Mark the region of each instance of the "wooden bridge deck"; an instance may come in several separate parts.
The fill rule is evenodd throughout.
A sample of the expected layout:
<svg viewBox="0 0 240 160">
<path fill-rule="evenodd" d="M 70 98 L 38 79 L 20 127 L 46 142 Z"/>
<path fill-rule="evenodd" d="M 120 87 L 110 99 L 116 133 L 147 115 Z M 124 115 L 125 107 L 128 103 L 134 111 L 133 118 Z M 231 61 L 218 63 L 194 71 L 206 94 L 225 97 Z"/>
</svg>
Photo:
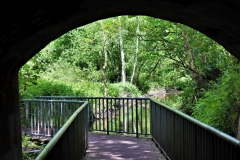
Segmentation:
<svg viewBox="0 0 240 160">
<path fill-rule="evenodd" d="M 108 159 L 117 160 L 137 160 L 141 159 L 152 160 L 167 160 L 164 156 L 156 146 L 154 142 L 149 138 L 139 138 L 127 136 L 117 135 L 110 135 L 95 133 L 89 133 L 89 145 L 85 156 L 82 160 L 110 160 Z"/>
</svg>

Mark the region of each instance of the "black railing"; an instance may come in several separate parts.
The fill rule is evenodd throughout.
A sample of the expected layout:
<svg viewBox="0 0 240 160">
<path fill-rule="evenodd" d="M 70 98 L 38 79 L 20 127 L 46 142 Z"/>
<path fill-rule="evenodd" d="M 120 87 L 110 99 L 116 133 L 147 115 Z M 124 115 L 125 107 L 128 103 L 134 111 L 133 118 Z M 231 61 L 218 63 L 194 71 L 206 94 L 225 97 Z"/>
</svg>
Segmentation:
<svg viewBox="0 0 240 160">
<path fill-rule="evenodd" d="M 161 149 L 169 159 L 176 160 L 240 160 L 240 141 L 228 135 L 193 118 L 185 114 L 155 100 L 151 99 L 151 133 L 152 137 L 156 143 Z"/>
<path fill-rule="evenodd" d="M 70 117 L 76 110 L 79 106 L 80 102 L 76 103 L 74 102 L 76 101 L 51 100 L 47 100 L 35 99 L 37 100 L 29 99 L 25 99 L 23 100 L 25 111 L 25 120 L 22 121 L 22 129 L 25 135 L 26 134 L 53 137 L 57 132 Z"/>
<path fill-rule="evenodd" d="M 102 131 L 107 133 L 112 132 L 116 132 L 140 135 L 141 134 L 146 135 L 150 133 L 154 141 L 168 159 L 177 160 L 236 160 L 240 159 L 240 141 L 226 134 L 195 119 L 181 112 L 174 109 L 151 98 L 120 98 L 98 97 L 37 97 L 35 98 L 54 99 L 83 100 L 89 102 L 89 130 Z M 149 127 L 151 128 L 149 132 Z"/>
<path fill-rule="evenodd" d="M 137 137 L 143 135 L 150 135 L 150 102 L 148 98 L 124 98 L 102 97 L 87 97 L 65 96 L 40 96 L 35 98 L 39 99 L 58 100 L 71 100 L 88 101 L 89 105 L 89 130 L 94 131 L 100 131 L 105 132 L 108 134 L 111 132 L 127 134 L 135 134 Z"/>
<path fill-rule="evenodd" d="M 88 103 L 86 102 L 74 101 L 67 101 L 61 102 L 57 100 L 25 100 L 26 104 L 29 106 L 34 106 L 34 108 L 41 112 L 38 113 L 47 113 L 45 112 L 40 111 L 42 110 L 37 109 L 43 107 L 43 103 L 45 103 L 44 107 L 47 106 L 51 106 L 53 102 L 55 105 L 63 103 L 64 104 L 71 108 L 75 108 L 75 111 L 73 113 L 67 120 L 59 129 L 59 130 L 56 134 L 51 140 L 44 148 L 37 157 L 36 160 L 44 160 L 42 159 L 49 160 L 56 160 L 77 159 L 81 159 L 83 156 L 86 150 L 88 141 L 88 131 L 87 127 L 88 117 Z M 50 128 L 54 126 L 54 125 L 50 126 L 45 126 Z M 47 123 L 45 124 L 49 124 L 51 123 Z"/>
</svg>

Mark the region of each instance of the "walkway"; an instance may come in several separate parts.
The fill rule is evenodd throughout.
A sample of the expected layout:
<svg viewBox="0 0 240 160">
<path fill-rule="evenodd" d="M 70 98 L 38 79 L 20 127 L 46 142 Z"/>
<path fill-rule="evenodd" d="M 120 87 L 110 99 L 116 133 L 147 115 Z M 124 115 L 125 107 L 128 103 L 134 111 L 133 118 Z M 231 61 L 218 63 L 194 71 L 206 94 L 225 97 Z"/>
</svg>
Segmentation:
<svg viewBox="0 0 240 160">
<path fill-rule="evenodd" d="M 109 159 L 116 160 L 138 160 L 142 159 L 151 160 L 166 160 L 164 156 L 160 153 L 160 151 L 156 146 L 154 142 L 149 138 L 139 138 L 127 136 L 117 135 L 110 135 L 95 133 L 89 133 L 89 146 L 86 155 L 83 159 L 84 160 L 111 160 Z"/>
</svg>

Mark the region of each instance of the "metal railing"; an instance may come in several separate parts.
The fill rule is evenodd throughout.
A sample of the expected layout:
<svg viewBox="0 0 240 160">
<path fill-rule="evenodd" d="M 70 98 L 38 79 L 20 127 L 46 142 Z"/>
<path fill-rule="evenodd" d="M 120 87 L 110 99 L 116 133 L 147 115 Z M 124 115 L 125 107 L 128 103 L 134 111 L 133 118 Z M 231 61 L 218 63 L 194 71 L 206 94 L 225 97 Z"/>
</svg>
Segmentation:
<svg viewBox="0 0 240 160">
<path fill-rule="evenodd" d="M 71 101 L 49 100 L 24 100 L 26 104 L 30 109 L 33 105 L 38 112 L 32 112 L 41 117 L 39 113 L 44 113 L 48 115 L 53 115 L 48 113 L 51 111 L 56 111 L 54 110 L 48 110 L 49 112 L 46 112 L 45 109 L 40 109 L 41 107 L 45 108 L 46 106 L 50 109 L 53 104 L 59 107 L 59 108 L 63 107 L 61 111 L 65 114 L 70 114 L 75 108 L 75 111 L 68 118 L 66 122 L 63 122 L 63 116 L 59 115 L 59 113 L 56 115 L 61 117 L 61 119 L 57 119 L 60 123 L 64 123 L 59 129 L 59 130 L 53 138 L 48 143 L 40 153 L 35 160 L 51 160 L 55 159 L 59 160 L 74 159 L 81 159 L 85 153 L 88 143 L 88 125 L 87 127 L 88 119 L 88 103 L 80 101 Z M 50 128 L 55 126 L 47 121 L 51 122 L 51 117 L 44 116 L 40 119 L 44 122 L 41 124 L 46 124 L 45 127 Z M 66 110 L 68 109 L 72 110 L 69 112 Z M 36 125 L 34 121 L 30 122 Z"/>
<path fill-rule="evenodd" d="M 22 129 L 25 135 L 26 134 L 53 137 L 57 132 L 70 117 L 76 110 L 82 102 L 75 103 L 75 101 L 53 100 L 47 100 L 35 99 L 37 100 L 29 99 L 25 99 L 23 100 L 25 111 L 25 121 L 22 122 Z"/>
<path fill-rule="evenodd" d="M 236 160 L 240 159 L 240 141 L 220 131 L 197 120 L 185 114 L 170 107 L 151 98 L 120 98 L 98 97 L 36 97 L 38 98 L 80 100 L 88 101 L 90 106 L 89 113 L 89 130 L 103 131 L 109 134 L 109 132 L 115 132 L 135 134 L 137 136 L 141 134 L 151 134 L 153 140 L 165 155 L 168 159 L 177 160 Z M 149 127 L 151 128 L 149 132 Z"/>
<path fill-rule="evenodd" d="M 169 159 L 176 160 L 240 160 L 240 141 L 224 133 L 193 118 L 164 104 L 161 103 L 151 98 L 151 133 L 152 137 L 156 144 L 160 147 L 162 151 Z"/>
<path fill-rule="evenodd" d="M 150 135 L 150 103 L 149 98 L 128 98 L 98 97 L 88 97 L 66 96 L 40 96 L 35 98 L 40 99 L 71 100 L 88 101 L 89 105 L 89 130 L 94 131 L 100 131 L 105 132 L 108 134 L 111 132 L 127 134 L 135 134 L 136 137 L 144 135 Z"/>
</svg>

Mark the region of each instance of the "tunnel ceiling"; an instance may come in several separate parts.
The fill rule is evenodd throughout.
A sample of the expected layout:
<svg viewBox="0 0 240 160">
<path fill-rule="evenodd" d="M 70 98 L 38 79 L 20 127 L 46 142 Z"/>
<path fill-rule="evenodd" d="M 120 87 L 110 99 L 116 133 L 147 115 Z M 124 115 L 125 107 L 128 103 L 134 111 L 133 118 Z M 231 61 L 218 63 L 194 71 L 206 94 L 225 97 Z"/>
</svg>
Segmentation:
<svg viewBox="0 0 240 160">
<path fill-rule="evenodd" d="M 19 2 L 15 3 L 11 1 L 6 2 L 2 0 L 0 7 L 0 16 L 1 20 L 0 25 L 0 67 L 3 68 L 10 65 L 18 68 L 26 62 L 41 49 L 53 40 L 70 30 L 97 20 L 119 15 L 145 15 L 159 18 L 171 21 L 182 23 L 198 30 L 216 41 L 225 47 L 231 54 L 240 59 L 240 1 L 234 0 L 149 0 L 91 0 L 67 1 L 50 1 L 36 1 L 19 3 Z"/>
</svg>

